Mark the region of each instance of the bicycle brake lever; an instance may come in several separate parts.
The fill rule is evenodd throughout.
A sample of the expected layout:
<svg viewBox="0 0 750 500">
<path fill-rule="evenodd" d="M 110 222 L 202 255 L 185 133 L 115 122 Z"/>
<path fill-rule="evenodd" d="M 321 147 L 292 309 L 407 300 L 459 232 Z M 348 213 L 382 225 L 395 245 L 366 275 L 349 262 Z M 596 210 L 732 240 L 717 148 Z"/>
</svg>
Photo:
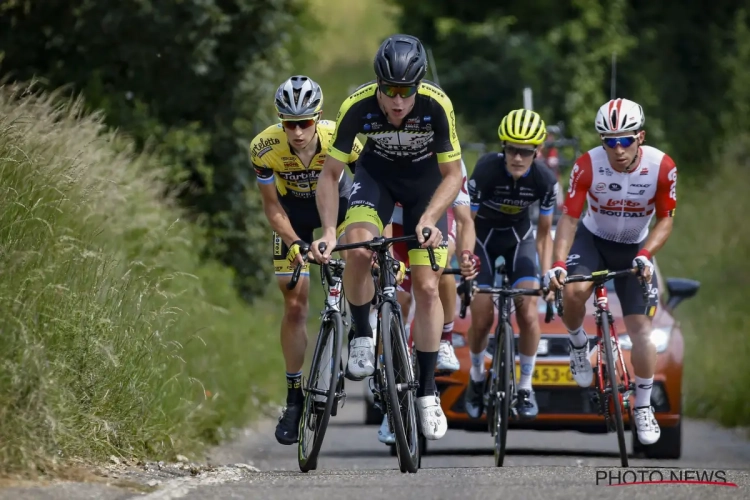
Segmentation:
<svg viewBox="0 0 750 500">
<path fill-rule="evenodd" d="M 434 251 L 431 247 L 428 247 L 427 250 L 430 263 L 432 269 L 435 273 L 441 268 L 436 262 Z M 431 230 L 428 228 L 422 228 L 422 235 L 426 242 L 430 238 L 431 234 Z"/>
</svg>

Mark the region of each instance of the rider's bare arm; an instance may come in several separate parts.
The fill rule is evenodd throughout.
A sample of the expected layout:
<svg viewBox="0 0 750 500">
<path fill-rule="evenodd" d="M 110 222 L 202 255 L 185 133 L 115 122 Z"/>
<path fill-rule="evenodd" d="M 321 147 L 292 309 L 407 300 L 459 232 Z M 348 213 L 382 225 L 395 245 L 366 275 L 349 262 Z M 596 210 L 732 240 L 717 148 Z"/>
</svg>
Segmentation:
<svg viewBox="0 0 750 500">
<path fill-rule="evenodd" d="M 457 238 L 457 245 L 456 254 L 459 255 L 466 249 L 473 254 L 476 241 L 476 233 L 474 223 L 473 214 L 469 205 L 458 205 L 453 208 L 454 217 L 456 222 Z"/>
<path fill-rule="evenodd" d="M 552 258 L 553 240 L 551 234 L 551 230 L 553 218 L 552 214 L 548 215 L 540 215 L 538 220 L 536 240 L 537 251 L 540 258 L 541 268 L 541 274 L 545 275 L 550 268 L 552 263 Z"/>
<path fill-rule="evenodd" d="M 323 234 L 331 237 L 335 236 L 337 222 L 339 198 L 338 190 L 339 180 L 345 166 L 345 163 L 328 155 L 325 161 L 320 175 L 318 179 L 316 193 L 316 205 L 320 216 Z"/>
<path fill-rule="evenodd" d="M 568 192 L 563 207 L 563 214 L 558 222 L 554 241 L 552 262 L 554 263 L 566 261 L 575 236 L 578 220 L 582 213 L 593 178 L 591 160 L 589 153 L 585 153 L 574 165 L 571 171 Z"/>
<path fill-rule="evenodd" d="M 649 233 L 643 248 L 652 255 L 659 251 L 666 242 L 671 233 L 673 226 L 673 219 L 676 208 L 676 196 L 677 168 L 671 158 L 665 154 L 660 165 L 660 169 L 657 184 L 657 189 L 655 197 L 655 214 L 656 222 L 653 228 Z"/>
<path fill-rule="evenodd" d="M 288 246 L 300 238 L 293 229 L 290 221 L 284 209 L 279 201 L 275 184 L 259 184 L 259 189 L 261 194 L 263 207 L 265 215 L 271 227 L 282 239 Z"/>
</svg>

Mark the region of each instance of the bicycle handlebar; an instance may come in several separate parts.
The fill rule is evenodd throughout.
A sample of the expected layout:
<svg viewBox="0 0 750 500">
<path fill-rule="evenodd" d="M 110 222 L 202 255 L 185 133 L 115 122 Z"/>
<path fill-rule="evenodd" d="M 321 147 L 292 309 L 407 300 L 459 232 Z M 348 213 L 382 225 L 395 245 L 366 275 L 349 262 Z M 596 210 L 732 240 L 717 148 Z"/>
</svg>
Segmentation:
<svg viewBox="0 0 750 500">
<path fill-rule="evenodd" d="M 643 292 L 644 301 L 648 302 L 650 295 L 650 285 L 642 279 L 644 266 L 640 261 L 636 261 L 637 265 L 636 267 L 615 271 L 603 270 L 593 272 L 587 275 L 575 275 L 566 277 L 563 283 L 563 287 L 566 283 L 592 282 L 597 286 L 602 286 L 608 281 L 618 278 L 634 274 L 639 275 L 639 282 Z M 561 318 L 563 314 L 562 297 L 562 289 L 558 288 L 555 292 L 555 303 L 558 310 L 558 314 Z M 560 278 L 560 273 L 558 270 L 557 275 L 558 281 Z"/>
<path fill-rule="evenodd" d="M 332 259 L 327 263 L 320 263 L 312 259 L 312 260 L 307 257 L 310 250 L 310 246 L 306 244 L 300 247 L 300 252 L 304 263 L 320 265 L 325 276 L 327 282 L 331 287 L 335 284 L 331 272 L 331 268 L 343 268 L 345 265 L 345 261 L 341 259 Z M 291 290 L 295 288 L 299 279 L 303 265 L 301 264 L 297 264 L 291 278 L 290 282 L 286 284 L 286 289 Z M 321 242 L 319 246 L 320 251 L 325 252 L 326 244 Z"/>
<path fill-rule="evenodd" d="M 371 240 L 362 242 L 339 245 L 336 246 L 333 251 L 339 251 L 360 248 L 366 248 L 372 251 L 381 251 L 387 248 L 394 243 L 410 241 L 417 239 L 416 235 L 411 235 L 391 238 L 377 237 Z M 307 256 L 310 250 L 310 245 L 300 246 L 300 254 L 302 254 L 303 262 L 316 264 L 321 266 L 326 277 L 328 284 L 332 286 L 334 282 L 330 271 L 330 267 L 345 266 L 345 261 L 338 259 L 333 259 L 328 262 L 322 264 L 314 260 L 310 260 Z M 289 282 L 286 286 L 288 290 L 294 289 L 299 279 L 303 265 L 298 263 Z M 441 268 L 436 262 L 434 251 L 430 246 L 427 250 L 431 267 L 433 271 L 437 271 Z M 431 229 L 425 228 L 421 231 L 425 241 L 429 239 L 431 235 Z M 318 248 L 321 253 L 325 252 L 327 245 L 322 241 Z"/>
</svg>

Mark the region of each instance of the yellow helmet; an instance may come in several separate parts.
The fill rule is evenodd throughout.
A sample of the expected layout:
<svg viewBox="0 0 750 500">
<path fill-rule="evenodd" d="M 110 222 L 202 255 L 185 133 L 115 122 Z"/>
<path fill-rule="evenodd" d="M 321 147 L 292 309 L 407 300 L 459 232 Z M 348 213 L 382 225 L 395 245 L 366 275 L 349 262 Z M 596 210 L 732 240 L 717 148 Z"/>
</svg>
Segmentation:
<svg viewBox="0 0 750 500">
<path fill-rule="evenodd" d="M 543 143 L 547 135 L 545 124 L 540 115 L 534 111 L 523 109 L 518 109 L 512 111 L 502 119 L 501 123 L 498 130 L 499 137 L 501 141 L 508 141 L 523 144 L 539 145 Z"/>
</svg>

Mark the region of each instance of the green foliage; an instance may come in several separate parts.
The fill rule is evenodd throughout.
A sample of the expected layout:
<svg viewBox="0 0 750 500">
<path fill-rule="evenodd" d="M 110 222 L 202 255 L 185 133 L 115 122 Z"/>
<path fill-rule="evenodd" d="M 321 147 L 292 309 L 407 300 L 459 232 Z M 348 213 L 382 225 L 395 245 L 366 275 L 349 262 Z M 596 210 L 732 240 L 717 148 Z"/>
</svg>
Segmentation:
<svg viewBox="0 0 750 500">
<path fill-rule="evenodd" d="M 237 287 L 247 301 L 262 292 L 271 274 L 271 265 L 267 258 L 266 233 L 256 229 L 265 224 L 253 185 L 254 178 L 245 149 L 248 141 L 274 117 L 270 95 L 287 75 L 291 61 L 289 46 L 302 53 L 300 44 L 296 42 L 303 28 L 295 21 L 304 11 L 304 0 L 236 0 L 225 2 L 131 0 L 111 3 L 92 0 L 75 0 L 71 2 L 26 2 L 18 1 L 6 2 L 0 12 L 0 70 L 14 80 L 26 81 L 37 76 L 52 90 L 64 84 L 84 95 L 88 109 L 103 109 L 108 124 L 121 128 L 135 139 L 139 149 L 150 143 L 169 162 L 171 187 L 183 202 L 209 223 L 210 243 L 204 253 L 215 256 L 235 268 Z"/>
<path fill-rule="evenodd" d="M 281 392 L 281 377 L 269 377 L 281 364 L 275 325 L 280 309 L 266 301 L 252 313 L 235 295 L 231 272 L 214 261 L 202 265 L 197 252 L 205 243 L 203 232 L 188 222 L 171 200 L 162 198 L 167 170 L 161 168 L 153 157 L 135 152 L 134 144 L 106 130 L 100 116 L 85 116 L 82 101 L 63 101 L 19 87 L 0 90 L 0 322 L 3 326 L 0 363 L 0 470 L 47 471 L 71 458 L 103 459 L 112 454 L 124 457 L 170 459 L 177 453 L 192 454 L 244 423 Z"/>
<path fill-rule="evenodd" d="M 648 143 L 669 151 L 685 169 L 709 170 L 713 151 L 724 143 L 722 133 L 735 118 L 722 118 L 721 108 L 738 109 L 724 99 L 733 75 L 747 67 L 749 54 L 739 48 L 734 37 L 727 36 L 727 26 L 748 26 L 743 12 L 717 8 L 706 0 L 689 3 L 668 0 L 661 2 L 642 0 L 623 1 L 583 0 L 556 2 L 550 0 L 497 2 L 482 0 L 468 3 L 439 0 L 426 3 L 403 0 L 389 0 L 404 9 L 400 21 L 401 30 L 418 36 L 433 49 L 444 87 L 455 102 L 457 113 L 479 130 L 484 140 L 494 140 L 493 131 L 503 114 L 522 105 L 522 89 L 528 85 L 534 91 L 534 106 L 550 124 L 563 119 L 572 134 L 579 136 L 586 147 L 595 144 L 593 120 L 597 108 L 610 98 L 610 74 L 612 53 L 617 54 L 616 95 L 638 101 L 644 106 L 647 118 Z M 737 54 L 736 62 L 729 62 L 724 54 Z M 731 111 L 730 116 L 739 118 L 748 114 Z M 748 88 L 746 83 L 738 83 L 736 89 Z"/>
</svg>

